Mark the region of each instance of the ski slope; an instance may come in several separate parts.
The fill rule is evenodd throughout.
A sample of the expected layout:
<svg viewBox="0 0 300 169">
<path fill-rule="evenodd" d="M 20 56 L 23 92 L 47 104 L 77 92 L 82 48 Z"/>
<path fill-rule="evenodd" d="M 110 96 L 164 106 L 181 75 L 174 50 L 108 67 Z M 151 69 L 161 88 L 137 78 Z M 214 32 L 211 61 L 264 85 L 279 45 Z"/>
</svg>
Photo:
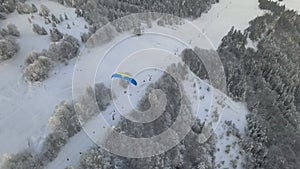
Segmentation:
<svg viewBox="0 0 300 169">
<path fill-rule="evenodd" d="M 153 33 L 145 34 L 141 36 L 132 36 L 130 32 L 117 36 L 114 41 L 104 45 L 90 49 L 84 49 L 78 60 L 75 68 L 74 91 L 75 91 L 74 98 L 79 97 L 84 93 L 85 89 L 89 84 L 98 83 L 102 83 L 111 88 L 114 93 L 114 102 L 110 107 L 89 124 L 85 130 L 91 139 L 99 143 L 103 138 L 94 133 L 102 134 L 110 131 L 106 128 L 116 126 L 120 118 L 121 114 L 129 114 L 143 95 L 144 96 L 146 87 L 150 82 L 149 77 L 154 77 L 151 82 L 154 82 L 163 74 L 160 72 L 167 69 L 165 68 L 173 63 L 178 63 L 180 56 L 176 54 L 186 48 L 185 44 L 171 37 L 158 35 Z M 220 137 L 227 131 L 221 127 L 225 120 L 231 120 L 236 124 L 239 129 L 243 130 L 245 126 L 245 116 L 247 112 L 246 108 L 232 101 L 222 93 L 213 89 L 210 85 L 190 74 L 184 82 L 185 94 L 192 93 L 190 96 L 194 109 L 198 102 L 201 106 L 195 109 L 198 113 L 198 117 L 203 121 L 214 121 L 214 128 L 218 137 Z M 71 157 L 78 160 L 78 151 L 69 145 L 74 145 L 75 140 L 71 140 L 62 151 L 59 156 L 65 158 L 58 158 L 49 164 L 48 168 L 55 166 L 61 165 L 65 167 L 70 165 L 77 166 L 76 160 L 66 160 L 66 157 Z M 124 88 L 119 84 L 120 80 L 111 80 L 111 74 L 119 71 L 128 73 L 133 75 L 139 83 L 138 87 L 134 87 Z M 218 163 L 225 159 L 232 160 L 238 155 L 239 150 L 238 145 L 232 154 L 236 153 L 235 157 L 224 154 L 225 143 L 221 142 L 216 147 L 222 151 L 216 153 L 216 162 Z M 219 101 L 222 102 L 219 114 L 216 121 L 212 110 L 217 107 L 212 102 L 213 99 L 215 103 Z M 196 82 L 199 89 L 199 95 L 205 99 L 197 98 L 193 93 L 195 89 L 192 82 Z M 233 144 L 237 140 L 233 137 L 226 141 L 226 144 Z M 157 26 L 145 31 L 154 32 L 160 29 Z M 243 158 L 238 159 L 238 166 L 241 167 Z M 171 57 L 163 57 L 165 53 L 173 56 Z M 230 168 L 230 163 L 223 164 Z M 100 117 L 103 115 L 106 122 Z M 84 141 L 87 138 L 80 138 Z M 179 26 L 177 30 L 182 30 Z M 130 102 L 125 102 L 128 98 Z M 161 58 L 156 59 L 157 55 Z"/>
</svg>

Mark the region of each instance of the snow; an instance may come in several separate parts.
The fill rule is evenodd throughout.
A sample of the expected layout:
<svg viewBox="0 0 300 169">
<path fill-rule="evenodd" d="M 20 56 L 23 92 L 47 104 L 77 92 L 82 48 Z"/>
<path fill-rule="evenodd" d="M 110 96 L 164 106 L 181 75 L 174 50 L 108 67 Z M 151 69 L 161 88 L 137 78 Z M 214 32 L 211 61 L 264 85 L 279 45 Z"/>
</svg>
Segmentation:
<svg viewBox="0 0 300 169">
<path fill-rule="evenodd" d="M 247 38 L 247 44 L 244 46 L 247 48 L 251 48 L 255 50 L 256 51 L 257 51 L 257 47 L 258 43 L 259 42 L 253 41 L 249 38 Z"/>
<path fill-rule="evenodd" d="M 86 25 L 88 25 L 85 20 L 81 17 L 77 17 L 75 13 L 75 8 L 66 7 L 61 5 L 56 2 L 52 1 L 30 0 L 32 1 L 26 1 L 26 3 L 34 3 L 37 7 L 39 10 L 40 5 L 43 4 L 47 6 L 50 10 L 51 15 L 52 13 L 59 19 L 59 16 L 62 15 L 64 19 L 64 14 L 68 15 L 68 20 L 65 20 L 59 24 L 56 25 L 57 29 L 63 33 L 64 34 L 70 34 L 76 38 L 80 40 L 81 39 L 80 35 L 84 32 L 85 32 L 89 31 L 83 27 Z M 40 18 L 38 12 L 31 15 L 35 16 L 31 19 L 33 21 L 32 22 L 44 27 L 47 31 L 49 35 L 49 29 L 52 29 L 52 24 L 45 24 L 43 19 Z M 68 23 L 70 25 L 71 29 L 67 29 L 67 28 Z M 30 16 L 28 15 L 24 15 L 28 17 Z M 51 20 L 51 16 L 49 18 Z M 48 40 L 49 38 L 49 36 L 48 35 Z M 31 26 L 28 27 L 31 28 Z M 27 19 L 26 20 L 28 23 Z"/>
<path fill-rule="evenodd" d="M 0 63 L 0 88 L 1 92 L 0 99 L 0 137 L 1 143 L 0 154 L 1 158 L 4 153 L 16 153 L 25 148 L 28 147 L 29 143 L 32 145 L 38 144 L 42 141 L 42 137 L 48 133 L 47 124 L 49 118 L 52 114 L 56 105 L 57 105 L 64 100 L 71 100 L 71 86 L 72 78 L 71 73 L 73 70 L 74 61 L 67 66 L 62 65 L 58 65 L 48 80 L 40 84 L 27 84 L 22 76 L 23 72 L 23 65 L 25 60 L 25 56 L 33 50 L 40 51 L 43 49 L 47 49 L 50 43 L 50 36 L 41 36 L 34 33 L 33 34 L 32 27 L 28 20 L 29 15 L 19 15 L 16 11 L 15 13 L 10 14 L 6 20 L 0 22 L 3 27 L 10 23 L 14 23 L 20 31 L 21 35 L 18 39 L 20 50 L 13 58 L 4 62 Z M 57 26 L 63 33 L 68 33 L 80 39 L 80 32 L 85 32 L 85 30 L 80 27 L 83 27 L 85 22 L 82 18 L 76 18 L 73 8 L 67 8 L 50 1 L 33 1 L 29 1 L 26 3 L 35 3 L 37 7 L 42 3 L 48 6 L 51 10 L 57 16 L 66 12 L 70 19 Z M 38 23 L 46 28 L 50 28 L 42 22 L 43 19 L 36 13 L 31 21 L 34 23 Z M 65 29 L 65 25 L 72 20 L 76 25 L 69 30 Z"/>
<path fill-rule="evenodd" d="M 68 65 L 58 65 L 47 80 L 40 84 L 27 84 L 22 77 L 23 65 L 25 56 L 33 50 L 40 51 L 49 47 L 50 37 L 37 35 L 32 30 L 32 26 L 28 21 L 29 15 L 19 15 L 15 12 L 9 15 L 7 20 L 1 21 L 0 25 L 6 25 L 10 23 L 16 24 L 22 34 L 18 41 L 21 47 L 20 51 L 15 57 L 0 64 L 0 88 L 1 92 L 0 99 L 0 138 L 1 142 L 0 157 L 5 153 L 15 153 L 27 147 L 29 143 L 33 145 L 40 145 L 48 131 L 47 123 L 54 110 L 55 106 L 64 100 L 72 101 L 72 78 L 73 71 L 80 74 L 80 78 L 73 79 L 76 84 L 73 89 L 79 95 L 74 95 L 75 99 L 80 95 L 87 85 L 96 82 L 104 82 L 107 87 L 112 83 L 118 85 L 113 88 L 117 95 L 116 102 L 118 106 L 124 104 L 125 112 L 129 112 L 132 107 L 136 107 L 138 101 L 145 94 L 145 89 L 151 82 L 155 82 L 162 74 L 167 65 L 178 62 L 178 55 L 184 48 L 199 44 L 206 49 L 217 48 L 223 36 L 234 26 L 238 29 L 243 30 L 248 26 L 248 21 L 263 13 L 258 7 L 258 2 L 253 0 L 223 0 L 212 6 L 212 9 L 198 19 L 173 29 L 159 27 L 155 25 L 144 35 L 137 37 L 129 33 L 124 33 L 116 37 L 113 41 L 95 49 L 83 49 L 76 66 L 73 59 Z M 183 84 L 187 91 L 194 91 L 193 83 L 196 82 L 199 91 L 198 95 L 204 99 L 197 98 L 193 100 L 193 105 L 199 102 L 198 115 L 202 121 L 213 120 L 213 110 L 217 107 L 211 107 L 211 102 L 223 101 L 218 110 L 223 110 L 220 115 L 221 118 L 214 122 L 215 131 L 219 139 L 217 146 L 220 150 L 216 154 L 216 160 L 217 164 L 223 160 L 227 161 L 223 167 L 232 168 L 228 162 L 238 155 L 239 149 L 238 145 L 228 155 L 224 151 L 227 144 L 232 144 L 237 140 L 232 135 L 228 138 L 222 137 L 227 129 L 221 126 L 225 120 L 231 120 L 242 133 L 246 124 L 245 117 L 248 109 L 241 103 L 236 103 L 204 82 L 189 76 Z M 71 165 L 78 166 L 80 153 L 95 145 L 88 137 L 84 130 L 73 136 L 63 148 L 56 159 L 47 166 L 48 169 L 61 168 Z M 68 33 L 80 39 L 80 33 L 88 31 L 84 29 L 85 21 L 81 18 L 76 17 L 74 8 L 68 8 L 51 1 L 30 0 L 25 3 L 35 3 L 38 8 L 43 3 L 57 16 L 66 13 L 70 19 L 56 26 L 63 33 Z M 118 71 L 131 73 L 142 85 L 137 88 L 130 87 L 127 94 L 123 94 L 124 89 L 120 89 L 119 85 L 110 79 L 111 74 Z M 116 111 L 115 105 L 111 105 L 103 114 L 109 126 L 115 126 L 121 115 Z M 88 133 L 95 132 L 103 134 L 102 130 L 92 130 L 104 124 L 98 118 L 88 124 Z M 51 24 L 45 25 L 43 19 L 34 13 L 32 22 L 37 23 L 49 30 Z M 162 57 L 162 52 L 174 56 L 166 62 Z M 144 52 L 150 50 L 157 55 L 151 57 Z M 129 105 L 122 101 L 123 97 L 129 97 Z M 292 0 L 286 3 L 293 4 L 297 7 L 296 0 Z M 243 157 L 239 159 L 238 168 L 240 168 Z M 202 31 L 205 36 L 200 33 L 195 34 L 197 30 Z M 138 51 L 135 55 L 144 57 L 135 57 L 131 54 Z M 72 29 L 66 29 L 68 23 Z M 115 112 L 115 121 L 111 118 Z M 100 139 L 104 135 L 96 135 L 100 138 L 93 139 Z M 150 83 L 149 75 L 153 75 Z M 189 97 L 197 97 L 192 93 Z M 102 62 L 98 60 L 105 56 Z M 197 26 L 198 30 L 190 26 Z M 123 67 L 118 64 L 125 63 Z M 183 32 L 189 32 L 188 36 Z M 88 74 L 93 71 L 96 74 Z M 151 68 L 152 67 L 159 67 L 159 69 Z M 165 63 L 164 66 L 158 63 Z M 149 69 L 144 69 L 146 65 Z"/>
<path fill-rule="evenodd" d="M 219 45 L 223 37 L 228 33 L 232 26 L 233 26 L 237 29 L 242 31 L 246 29 L 249 25 L 249 21 L 265 13 L 261 10 L 260 10 L 258 6 L 258 0 L 220 0 L 220 2 L 212 6 L 212 8 L 205 14 L 204 14 L 193 22 L 203 33 L 212 43 L 215 50 Z"/>
<path fill-rule="evenodd" d="M 244 135 L 244 127 L 245 129 L 247 123 L 246 118 L 246 114 L 248 114 L 248 111 L 245 105 L 238 103 L 228 101 L 227 100 L 225 109 L 223 114 L 222 119 L 220 124 L 216 130 L 217 138 L 218 136 L 218 141 L 216 147 L 220 151 L 217 151 L 216 156 L 216 164 L 223 162 L 221 161 L 225 161 L 224 165 L 220 165 L 224 168 L 233 168 L 231 164 L 230 163 L 231 160 L 237 160 L 237 168 L 243 168 L 242 164 L 245 160 L 240 151 L 242 151 L 238 144 L 239 140 L 238 138 L 232 135 L 228 136 L 226 136 L 226 132 L 228 126 L 223 123 L 226 121 L 232 121 L 232 123 L 236 125 L 236 128 L 240 130 L 241 135 Z M 227 153 L 225 152 L 227 144 L 231 146 L 231 150 Z M 236 159 L 237 155 L 240 158 Z"/>
<path fill-rule="evenodd" d="M 95 144 L 90 138 L 89 140 L 89 138 L 83 130 L 71 138 L 67 144 L 62 148 L 58 156 L 55 160 L 45 167 L 45 169 L 51 169 L 64 168 L 70 166 L 78 166 L 79 164 L 81 154 L 90 148 L 96 145 Z"/>
<path fill-rule="evenodd" d="M 300 11 L 300 1 L 298 0 L 285 0 L 281 1 L 277 0 L 270 0 L 276 2 L 277 2 L 281 5 L 286 5 L 284 6 L 288 9 L 294 10 L 298 12 L 299 15 Z"/>
<path fill-rule="evenodd" d="M 166 66 L 179 62 L 178 57 L 173 52 L 177 50 L 179 54 L 186 47 L 183 42 L 178 42 L 168 36 L 163 36 L 153 33 L 147 34 L 147 30 L 143 36 L 133 36 L 125 34 L 120 36 L 112 42 L 106 45 L 92 49 L 86 49 L 86 53 L 87 57 L 82 57 L 77 61 L 76 70 L 81 70 L 75 72 L 74 86 L 75 90 L 75 98 L 83 93 L 87 84 L 94 82 L 94 79 L 98 83 L 102 82 L 108 86 L 112 86 L 112 90 L 115 94 L 114 109 L 102 113 L 106 120 L 109 126 L 114 126 L 120 117 L 120 111 L 123 115 L 128 113 L 133 109 L 137 102 L 143 96 L 144 92 L 138 93 L 147 87 L 143 85 L 143 80 L 149 78 L 149 75 L 161 74 L 161 71 L 165 70 Z M 199 118 L 203 121 L 213 122 L 213 128 L 217 131 L 218 138 L 227 131 L 219 125 L 226 120 L 232 120 L 240 130 L 244 129 L 246 123 L 245 120 L 246 108 L 238 105 L 218 91 L 213 88 L 203 81 L 192 76 L 188 76 L 184 83 L 185 94 L 192 93 L 189 97 L 197 99 L 191 99 L 193 107 L 199 102 L 198 112 Z M 125 72 L 130 74 L 137 79 L 139 85 L 142 81 L 142 86 L 134 87 L 130 86 L 129 90 L 122 88 L 119 84 L 121 80 L 111 80 L 110 75 L 116 72 Z M 104 125 L 99 116 L 97 127 L 87 129 L 88 134 L 95 142 L 99 142 L 99 137 L 94 138 L 95 128 L 98 129 Z M 196 82 L 199 89 L 199 96 L 204 98 L 203 100 L 192 94 L 195 89 L 192 82 Z M 219 162 L 227 156 L 224 152 L 218 152 L 216 156 L 216 161 Z M 232 144 L 237 140 L 231 137 L 226 144 Z M 223 142 L 217 145 L 220 150 L 225 149 Z M 219 110 L 218 118 L 213 112 L 218 108 Z M 217 101 L 225 103 L 215 106 Z M 154 31 L 159 28 L 155 27 L 150 31 Z M 115 121 L 110 120 L 113 114 Z M 105 51 L 105 55 L 101 55 L 101 51 Z M 173 55 L 169 60 L 167 55 Z M 239 167 L 241 163 L 242 158 L 239 159 Z M 183 29 L 178 26 L 177 30 Z M 105 131 L 98 131 L 99 134 Z M 108 47 L 113 44 L 113 48 Z M 238 151 L 238 145 L 235 150 Z M 231 159 L 231 157 L 226 158 Z"/>
</svg>

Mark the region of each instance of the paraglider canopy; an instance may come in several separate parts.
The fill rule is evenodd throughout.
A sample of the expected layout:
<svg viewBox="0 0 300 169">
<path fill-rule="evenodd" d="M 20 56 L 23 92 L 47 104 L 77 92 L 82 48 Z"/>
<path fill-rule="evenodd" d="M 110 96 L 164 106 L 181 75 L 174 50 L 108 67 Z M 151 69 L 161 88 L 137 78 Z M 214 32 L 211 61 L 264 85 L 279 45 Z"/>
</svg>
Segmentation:
<svg viewBox="0 0 300 169">
<path fill-rule="evenodd" d="M 113 74 L 111 78 L 119 78 L 127 81 L 135 86 L 137 86 L 137 81 L 128 74 L 119 72 L 114 74 Z"/>
</svg>

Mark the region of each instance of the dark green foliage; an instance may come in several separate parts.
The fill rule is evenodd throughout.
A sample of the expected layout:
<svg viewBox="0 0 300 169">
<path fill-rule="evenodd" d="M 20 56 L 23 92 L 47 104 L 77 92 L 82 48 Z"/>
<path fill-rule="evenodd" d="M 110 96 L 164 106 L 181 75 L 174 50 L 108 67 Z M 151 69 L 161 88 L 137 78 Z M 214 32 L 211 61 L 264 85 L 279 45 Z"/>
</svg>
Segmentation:
<svg viewBox="0 0 300 169">
<path fill-rule="evenodd" d="M 243 138 L 241 139 L 240 144 L 242 148 L 246 153 L 246 162 L 247 168 L 254 168 L 261 167 L 265 159 L 268 152 L 268 147 L 267 149 L 268 142 L 268 138 L 266 132 L 266 127 L 265 127 L 260 124 L 263 121 L 259 121 L 258 117 L 255 116 L 251 114 L 247 116 L 248 126 L 248 130 L 247 135 Z"/>
<path fill-rule="evenodd" d="M 260 39 L 265 35 L 266 37 L 272 30 L 270 28 L 274 20 L 275 16 L 267 13 L 262 16 L 260 16 L 249 22 L 250 26 L 247 30 L 249 33 L 249 38 L 254 41 L 258 41 Z"/>
<path fill-rule="evenodd" d="M 272 11 L 275 15 L 279 15 L 285 10 L 285 6 L 281 6 L 277 3 L 279 2 L 276 2 L 268 0 L 259 0 L 259 5 L 260 9 L 263 9 Z"/>
<path fill-rule="evenodd" d="M 208 74 L 203 63 L 196 53 L 195 53 L 193 49 L 184 49 L 182 53 L 182 59 L 185 64 L 188 65 L 188 66 L 193 73 L 202 79 L 208 79 Z"/>
<path fill-rule="evenodd" d="M 78 17 L 84 17 L 88 24 L 97 29 L 109 22 L 130 14 L 136 13 L 140 13 L 148 11 L 162 13 L 166 13 L 181 17 L 186 17 L 195 18 L 200 17 L 202 13 L 207 11 L 216 0 L 121 0 L 99 0 L 101 1 L 93 0 L 78 0 L 74 1 L 66 0 L 59 0 L 57 1 L 65 5 L 75 7 L 76 9 L 75 13 L 76 13 Z M 91 33 L 95 33 L 92 30 Z"/>
<path fill-rule="evenodd" d="M 229 96 L 236 100 L 243 100 L 245 97 L 246 88 L 245 84 L 246 82 L 245 73 L 243 69 L 243 63 L 241 63 L 242 59 L 244 58 L 247 53 L 245 46 L 246 42 L 247 34 L 243 33 L 232 28 L 228 34 L 222 40 L 222 42 L 218 49 L 218 51 L 219 55 L 224 67 L 226 78 L 227 89 Z"/>
</svg>

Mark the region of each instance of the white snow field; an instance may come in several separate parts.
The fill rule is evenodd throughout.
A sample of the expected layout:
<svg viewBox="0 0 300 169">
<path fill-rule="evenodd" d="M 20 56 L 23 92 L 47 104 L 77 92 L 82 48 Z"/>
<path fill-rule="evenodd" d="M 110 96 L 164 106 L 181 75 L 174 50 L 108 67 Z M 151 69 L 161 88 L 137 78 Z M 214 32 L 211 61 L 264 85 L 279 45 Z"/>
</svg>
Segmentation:
<svg viewBox="0 0 300 169">
<path fill-rule="evenodd" d="M 50 78 L 41 84 L 29 84 L 24 81 L 23 73 L 25 57 L 33 50 L 40 51 L 49 47 L 50 43 L 50 37 L 37 35 L 32 30 L 32 25 L 28 22 L 29 14 L 19 15 L 16 10 L 14 13 L 10 14 L 6 20 L 0 21 L 1 27 L 6 27 L 7 24 L 12 23 L 17 26 L 21 34 L 18 40 L 20 47 L 20 51 L 11 59 L 0 63 L 0 88 L 1 92 L 0 97 L 0 140 L 1 144 L 0 153 L 1 158 L 4 153 L 15 153 L 27 147 L 30 140 L 35 142 L 41 140 L 43 136 L 48 134 L 47 127 L 48 119 L 52 114 L 56 105 L 57 105 L 63 100 L 71 100 L 71 84 L 73 67 L 75 62 L 73 60 L 68 66 L 62 65 L 58 65 L 55 70 L 51 73 Z M 83 26 L 87 23 L 81 18 L 77 18 L 73 8 L 68 8 L 51 1 L 29 1 L 26 3 L 34 3 L 39 8 L 40 4 L 44 4 L 50 8 L 52 13 L 58 16 L 65 13 L 69 16 L 69 20 L 63 22 L 57 26 L 61 32 L 70 34 L 80 39 L 80 33 L 86 31 Z M 31 19 L 33 23 L 37 23 L 46 28 L 48 32 L 51 25 L 44 24 L 44 19 L 35 13 Z M 68 23 L 73 26 L 70 30 L 65 28 Z M 71 23 L 74 22 L 75 26 Z"/>
<path fill-rule="evenodd" d="M 265 11 L 260 10 L 258 6 L 258 0 L 220 0 L 220 2 L 212 6 L 212 7 L 208 12 L 204 14 L 193 22 L 203 33 L 212 43 L 216 50 L 219 45 L 223 37 L 228 33 L 232 26 L 239 30 L 243 31 L 245 29 L 249 26 L 249 21 L 263 14 Z"/>
<path fill-rule="evenodd" d="M 28 21 L 29 15 L 20 15 L 15 12 L 9 15 L 7 19 L 0 22 L 0 26 L 4 27 L 9 23 L 16 24 L 22 36 L 17 40 L 21 48 L 17 55 L 7 61 L 0 63 L 0 141 L 1 145 L 0 156 L 6 153 L 16 153 L 30 146 L 38 148 L 46 135 L 50 132 L 47 125 L 49 118 L 58 104 L 63 100 L 72 101 L 72 83 L 73 71 L 83 73 L 98 71 L 93 76 L 96 82 L 104 82 L 108 87 L 111 82 L 110 75 L 119 69 L 123 71 L 119 65 L 125 58 L 138 51 L 145 49 L 157 49 L 169 52 L 174 57 L 168 63 L 178 62 L 178 56 L 184 48 L 198 44 L 207 49 L 216 49 L 222 38 L 229 31 L 232 26 L 242 30 L 248 26 L 248 21 L 263 13 L 258 7 L 258 2 L 254 0 L 223 0 L 212 6 L 211 10 L 191 23 L 198 27 L 200 32 L 204 33 L 209 40 L 197 35 L 191 34 L 186 37 L 180 37 L 186 41 L 190 40 L 191 44 L 186 44 L 172 38 L 149 33 L 138 37 L 134 36 L 129 32 L 118 35 L 113 41 L 92 50 L 83 49 L 76 67 L 76 59 L 71 60 L 67 66 L 63 65 L 56 66 L 49 79 L 39 84 L 28 84 L 22 77 L 24 58 L 33 50 L 41 51 L 43 49 L 47 49 L 50 43 L 50 37 L 37 35 L 32 30 L 32 26 Z M 225 137 L 227 129 L 224 125 L 225 120 L 231 120 L 242 133 L 246 124 L 245 116 L 247 112 L 245 105 L 233 101 L 204 82 L 188 76 L 184 87 L 189 90 L 193 89 L 192 82 L 196 81 L 200 96 L 205 96 L 202 100 L 197 100 L 200 105 L 198 113 L 200 119 L 205 120 L 209 114 L 211 100 L 220 101 L 223 110 L 215 126 L 215 130 L 218 137 L 217 149 L 221 149 L 216 154 L 216 164 L 226 161 L 221 168 L 233 168 L 229 161 L 239 156 L 237 168 L 241 168 L 243 157 L 239 155 L 239 148 L 237 144 L 228 154 L 224 152 L 227 144 L 233 145 L 237 140 L 234 136 Z M 71 165 L 75 167 L 79 164 L 80 153 L 95 145 L 85 132 L 81 131 L 70 139 L 68 143 L 63 147 L 57 158 L 45 168 L 50 169 L 64 168 Z M 56 26 L 63 33 L 69 33 L 80 40 L 80 34 L 87 31 L 83 26 L 87 23 L 81 18 L 77 18 L 74 12 L 75 8 L 68 8 L 52 1 L 30 0 L 26 3 L 33 3 L 39 8 L 39 4 L 45 4 L 56 16 L 66 13 L 70 19 Z M 146 83 L 138 88 L 130 87 L 128 94 L 132 105 L 136 105 L 143 95 L 148 84 L 158 79 L 162 74 L 161 70 L 164 70 L 166 65 L 157 65 L 160 69 L 146 69 L 140 72 L 125 69 L 137 77 L 139 83 Z M 159 27 L 154 24 L 153 28 L 146 30 L 150 32 L 166 32 L 173 35 L 188 31 L 190 28 L 187 24 L 179 26 L 177 30 Z M 116 110 L 114 103 L 103 113 L 107 121 L 111 126 L 115 126 L 120 118 L 117 112 L 114 121 L 111 114 Z M 126 62 L 134 64 L 125 66 L 128 68 L 136 68 L 143 63 L 149 63 L 155 59 L 157 64 L 165 61 L 148 57 L 142 60 Z M 42 18 L 36 13 L 32 22 L 40 24 L 48 30 L 51 25 L 45 25 Z M 81 87 L 88 86 L 90 77 L 88 76 L 75 82 Z M 115 103 L 128 105 L 122 102 L 123 88 L 118 94 Z M 99 125 L 98 118 L 88 124 L 92 129 Z M 98 67 L 99 59 L 105 54 L 106 60 Z M 126 111 L 130 111 L 129 107 L 123 106 Z M 66 28 L 67 24 L 71 24 L 71 29 Z M 106 53 L 113 45 L 114 49 Z"/>
</svg>

